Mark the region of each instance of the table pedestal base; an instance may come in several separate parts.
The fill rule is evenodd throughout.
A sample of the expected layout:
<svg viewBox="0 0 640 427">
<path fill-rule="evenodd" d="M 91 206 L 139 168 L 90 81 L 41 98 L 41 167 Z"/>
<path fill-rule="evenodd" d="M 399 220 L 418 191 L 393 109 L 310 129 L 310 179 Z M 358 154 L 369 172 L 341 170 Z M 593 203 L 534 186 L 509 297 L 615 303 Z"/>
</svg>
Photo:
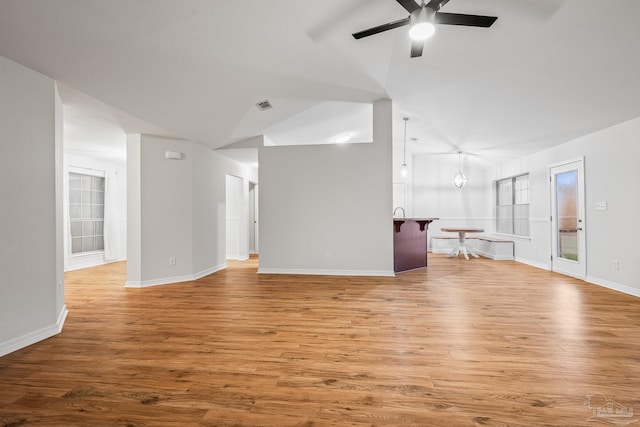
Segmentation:
<svg viewBox="0 0 640 427">
<path fill-rule="evenodd" d="M 459 236 L 458 245 L 452 249 L 452 250 L 448 255 L 448 257 L 458 256 L 461 252 L 464 255 L 465 259 L 469 260 L 468 254 L 471 254 L 474 258 L 479 258 L 479 256 L 472 247 L 466 244 L 466 232 L 459 232 Z"/>
</svg>

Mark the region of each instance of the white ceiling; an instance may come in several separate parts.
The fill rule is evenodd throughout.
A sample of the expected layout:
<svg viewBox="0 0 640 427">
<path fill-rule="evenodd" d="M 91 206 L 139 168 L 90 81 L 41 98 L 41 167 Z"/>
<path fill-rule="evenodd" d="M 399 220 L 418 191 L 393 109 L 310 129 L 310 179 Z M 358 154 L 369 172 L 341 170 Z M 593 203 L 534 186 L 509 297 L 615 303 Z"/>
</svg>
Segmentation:
<svg viewBox="0 0 640 427">
<path fill-rule="evenodd" d="M 356 41 L 350 33 L 408 16 L 395 0 L 246 0 L 241 2 L 224 0 L 0 0 L 0 54 L 62 82 L 65 107 L 65 142 L 69 146 L 95 140 L 107 151 L 113 134 L 114 148 L 121 147 L 124 132 L 144 132 L 194 140 L 215 149 L 264 134 L 277 144 L 305 134 L 307 143 L 316 143 L 326 136 L 318 134 L 324 123 L 334 123 L 330 133 L 339 133 L 339 126 L 354 128 L 352 121 L 338 118 L 358 116 L 363 104 L 389 97 L 395 102 L 396 143 L 402 143 L 402 116 L 410 117 L 409 132 L 411 151 L 434 152 L 465 150 L 497 163 L 539 150 L 640 115 L 640 24 L 640 0 L 451 0 L 442 10 L 499 16 L 491 29 L 441 26 L 427 43 L 422 58 L 410 58 L 406 27 Z M 254 104 L 268 98 L 275 108 L 260 112 Z M 356 120 L 361 128 L 344 132 L 370 132 L 370 122 Z"/>
</svg>

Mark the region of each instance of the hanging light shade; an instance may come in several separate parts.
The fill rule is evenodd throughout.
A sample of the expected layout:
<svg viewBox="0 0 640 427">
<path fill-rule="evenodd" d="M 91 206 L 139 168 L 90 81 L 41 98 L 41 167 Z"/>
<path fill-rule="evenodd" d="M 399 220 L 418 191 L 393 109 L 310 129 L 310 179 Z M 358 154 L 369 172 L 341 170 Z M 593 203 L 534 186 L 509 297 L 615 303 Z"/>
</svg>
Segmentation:
<svg viewBox="0 0 640 427">
<path fill-rule="evenodd" d="M 459 161 L 459 165 L 458 172 L 454 175 L 453 179 L 453 183 L 455 187 L 460 188 L 464 187 L 467 183 L 467 179 L 465 175 L 461 172 L 461 151 L 458 151 Z"/>
<path fill-rule="evenodd" d="M 404 122 L 404 132 L 403 153 L 403 162 L 401 168 L 400 173 L 403 178 L 407 176 L 408 172 L 408 168 L 406 164 L 406 143 L 407 125 L 407 121 L 409 120 L 408 116 L 403 118 Z"/>
</svg>

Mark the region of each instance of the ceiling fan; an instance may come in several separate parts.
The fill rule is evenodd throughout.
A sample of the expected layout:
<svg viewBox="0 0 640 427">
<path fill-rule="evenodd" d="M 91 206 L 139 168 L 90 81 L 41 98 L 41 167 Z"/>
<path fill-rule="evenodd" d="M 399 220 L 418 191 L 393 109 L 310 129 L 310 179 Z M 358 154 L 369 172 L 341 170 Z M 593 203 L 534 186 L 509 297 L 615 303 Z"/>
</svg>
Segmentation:
<svg viewBox="0 0 640 427">
<path fill-rule="evenodd" d="M 411 25 L 408 35 L 412 38 L 411 57 L 420 57 L 422 54 L 425 40 L 431 36 L 435 30 L 434 24 L 438 24 L 468 26 L 488 28 L 496 21 L 497 17 L 487 16 L 440 12 L 440 9 L 450 0 L 430 0 L 425 5 L 425 0 L 421 0 L 420 6 L 413 0 L 395 0 L 410 13 L 409 17 L 367 29 L 353 34 L 354 39 L 359 39 L 380 33 L 389 30 L 407 25 Z"/>
</svg>

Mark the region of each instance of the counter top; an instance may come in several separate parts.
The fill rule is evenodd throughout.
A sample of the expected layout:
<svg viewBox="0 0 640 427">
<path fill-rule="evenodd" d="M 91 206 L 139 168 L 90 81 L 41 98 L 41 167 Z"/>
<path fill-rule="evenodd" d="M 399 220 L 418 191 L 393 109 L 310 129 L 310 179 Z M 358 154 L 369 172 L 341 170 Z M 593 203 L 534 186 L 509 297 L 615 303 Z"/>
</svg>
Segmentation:
<svg viewBox="0 0 640 427">
<path fill-rule="evenodd" d="M 394 222 L 399 221 L 410 221 L 408 220 L 415 221 L 432 221 L 439 220 L 439 218 L 403 218 L 395 217 L 393 218 Z"/>
</svg>

